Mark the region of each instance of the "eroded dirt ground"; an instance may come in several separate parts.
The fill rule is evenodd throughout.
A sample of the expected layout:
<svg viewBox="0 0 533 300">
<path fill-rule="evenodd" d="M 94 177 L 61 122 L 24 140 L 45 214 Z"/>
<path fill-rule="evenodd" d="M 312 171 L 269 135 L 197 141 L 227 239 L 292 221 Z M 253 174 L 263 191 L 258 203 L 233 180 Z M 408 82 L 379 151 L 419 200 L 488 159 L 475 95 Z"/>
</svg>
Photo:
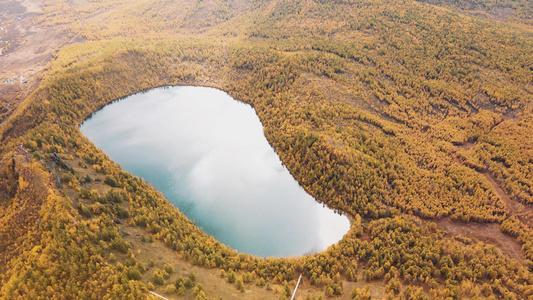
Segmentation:
<svg viewBox="0 0 533 300">
<path fill-rule="evenodd" d="M 51 26 L 45 26 L 37 22 L 44 0 L 0 0 L 0 125 L 4 123 L 8 116 L 12 114 L 20 103 L 38 86 L 39 76 L 53 56 L 53 52 L 65 44 L 72 42 L 67 33 L 67 24 Z"/>
</svg>

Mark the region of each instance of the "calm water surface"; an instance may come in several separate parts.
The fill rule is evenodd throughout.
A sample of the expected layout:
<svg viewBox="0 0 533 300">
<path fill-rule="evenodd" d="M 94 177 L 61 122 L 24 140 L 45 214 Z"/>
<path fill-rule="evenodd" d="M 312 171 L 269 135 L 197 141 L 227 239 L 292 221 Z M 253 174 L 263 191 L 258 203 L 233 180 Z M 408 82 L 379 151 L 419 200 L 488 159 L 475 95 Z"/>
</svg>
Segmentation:
<svg viewBox="0 0 533 300">
<path fill-rule="evenodd" d="M 148 181 L 198 226 L 221 242 L 239 251 L 260 256 L 292 256 L 325 250 L 328 246 L 337 242 L 350 229 L 348 219 L 319 204 L 301 188 L 284 166 L 264 136 L 262 126 L 254 110 L 250 106 L 232 99 L 228 94 L 216 89 L 200 87 L 173 87 L 157 89 L 134 95 L 113 103 L 96 112 L 81 125 L 80 130 L 98 147 L 129 172 Z"/>
</svg>

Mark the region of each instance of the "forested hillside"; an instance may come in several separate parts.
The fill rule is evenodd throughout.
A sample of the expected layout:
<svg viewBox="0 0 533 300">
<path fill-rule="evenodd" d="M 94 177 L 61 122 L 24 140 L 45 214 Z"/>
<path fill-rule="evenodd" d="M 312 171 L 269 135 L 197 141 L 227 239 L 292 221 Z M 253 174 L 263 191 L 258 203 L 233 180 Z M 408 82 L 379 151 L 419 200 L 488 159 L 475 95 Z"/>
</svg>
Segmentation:
<svg viewBox="0 0 533 300">
<path fill-rule="evenodd" d="M 363 0 L 359 1 L 217 0 L 66 1 L 48 0 L 39 17 L 40 26 L 68 24 L 70 35 L 80 41 L 60 48 L 41 76 L 41 83 L 0 129 L 0 298 L 13 299 L 135 299 L 152 297 L 151 290 L 170 298 L 289 298 L 299 275 L 303 274 L 302 292 L 296 297 L 359 299 L 533 299 L 533 139 L 533 36 L 531 1 L 455 1 Z M 297 181 L 316 199 L 352 217 L 351 229 L 341 241 L 323 252 L 295 258 L 259 258 L 237 252 L 206 235 L 146 182 L 123 171 L 79 132 L 78 126 L 89 115 L 110 101 L 148 89 L 167 85 L 196 85 L 216 87 L 253 106 L 262 122 L 268 140 Z M 149 248 L 162 254 L 156 258 L 144 253 Z"/>
</svg>

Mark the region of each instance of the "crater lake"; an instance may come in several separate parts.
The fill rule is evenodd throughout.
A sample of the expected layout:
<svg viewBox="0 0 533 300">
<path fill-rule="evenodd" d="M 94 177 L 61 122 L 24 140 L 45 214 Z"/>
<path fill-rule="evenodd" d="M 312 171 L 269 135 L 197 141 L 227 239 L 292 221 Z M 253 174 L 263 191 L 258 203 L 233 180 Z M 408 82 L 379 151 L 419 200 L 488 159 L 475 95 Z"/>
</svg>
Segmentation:
<svg viewBox="0 0 533 300">
<path fill-rule="evenodd" d="M 279 257 L 294 256 L 321 251 L 340 240 L 350 227 L 348 217 L 339 214 L 319 203 L 303 189 L 284 166 L 264 135 L 262 124 L 251 106 L 233 99 L 225 92 L 212 88 L 182 86 L 160 88 L 137 94 L 115 101 L 92 114 L 80 127 L 81 132 L 124 169 L 150 183 L 199 227 L 219 241 L 241 252 L 262 257 Z"/>
</svg>

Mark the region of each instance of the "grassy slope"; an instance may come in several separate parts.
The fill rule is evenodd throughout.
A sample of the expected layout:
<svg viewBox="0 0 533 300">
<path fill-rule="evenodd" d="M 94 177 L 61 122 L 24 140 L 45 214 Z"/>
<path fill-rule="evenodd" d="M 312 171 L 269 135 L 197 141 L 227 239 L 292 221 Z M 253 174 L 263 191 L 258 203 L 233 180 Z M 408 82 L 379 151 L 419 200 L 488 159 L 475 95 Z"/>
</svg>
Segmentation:
<svg viewBox="0 0 533 300">
<path fill-rule="evenodd" d="M 153 269 L 146 271 L 146 257 L 131 258 L 127 242 L 136 238 L 121 235 L 119 229 L 139 231 L 169 246 L 180 259 L 165 257 L 165 261 L 192 269 L 187 261 L 206 268 L 199 280 L 212 298 L 217 290 L 207 278 L 221 268 L 241 275 L 250 272 L 254 282 L 261 278 L 282 289 L 284 280 L 295 280 L 300 271 L 305 273 L 311 293 L 350 295 L 354 276 L 382 287 L 372 290 L 373 296 L 424 294 L 431 297 L 466 296 L 527 297 L 532 294 L 531 258 L 532 148 L 527 139 L 531 127 L 532 73 L 531 68 L 533 37 L 530 27 L 468 17 L 448 10 L 408 1 L 331 2 L 295 1 L 172 1 L 84 3 L 53 1 L 47 13 L 63 12 L 45 20 L 50 23 L 75 21 L 71 32 L 86 37 L 86 42 L 65 47 L 50 66 L 39 89 L 26 101 L 26 107 L 13 116 L 2 135 L 2 229 L 3 295 L 60 294 L 76 296 L 125 296 L 145 293 L 144 285 L 132 279 L 152 280 Z M 121 171 L 82 137 L 75 127 L 89 114 L 108 101 L 151 87 L 174 84 L 208 85 L 224 89 L 239 100 L 252 104 L 263 122 L 266 135 L 292 173 L 312 195 L 331 206 L 364 219 L 362 228 L 357 220 L 344 240 L 324 253 L 299 259 L 263 260 L 238 255 L 201 233 L 150 188 Z M 494 222 L 516 240 L 523 253 L 512 256 L 484 243 L 461 236 L 452 238 L 438 231 L 434 224 L 417 218 L 450 220 L 458 228 L 470 228 L 468 222 Z M 247 292 L 266 297 L 280 297 L 245 283 Z M 53 152 L 61 153 L 63 165 L 50 159 Z M 108 193 L 110 184 L 123 195 L 117 198 Z M 87 175 L 107 182 L 86 182 Z M 123 217 L 123 225 L 112 224 L 115 217 Z M 118 257 L 119 265 L 109 259 L 111 251 Z"/>
</svg>

